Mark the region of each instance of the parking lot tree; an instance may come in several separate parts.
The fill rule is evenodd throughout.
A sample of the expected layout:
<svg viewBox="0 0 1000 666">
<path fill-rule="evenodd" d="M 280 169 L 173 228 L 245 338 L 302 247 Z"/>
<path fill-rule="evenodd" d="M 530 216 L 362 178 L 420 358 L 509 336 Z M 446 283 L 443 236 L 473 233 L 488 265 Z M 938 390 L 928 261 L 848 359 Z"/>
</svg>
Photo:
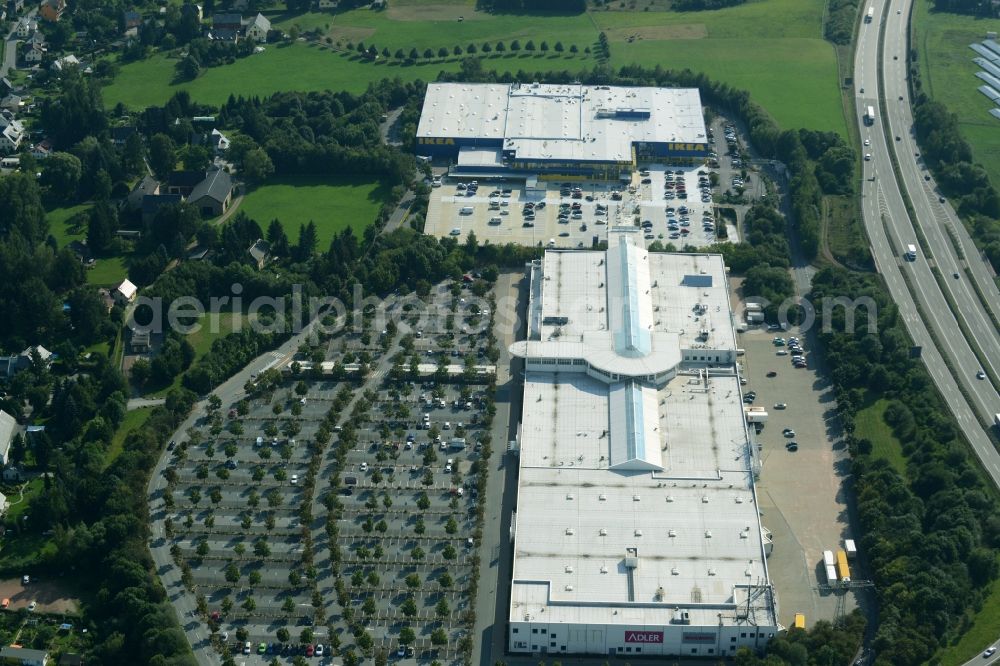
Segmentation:
<svg viewBox="0 0 1000 666">
<path fill-rule="evenodd" d="M 272 413 L 276 415 L 280 414 L 284 410 L 280 400 L 275 402 L 272 406 Z M 277 429 L 275 425 L 275 434 L 277 434 Z"/>
<path fill-rule="evenodd" d="M 363 614 L 368 617 L 372 616 L 376 613 L 377 609 L 376 603 L 374 597 L 371 595 L 367 595 L 362 605 L 361 609 Z"/>
<path fill-rule="evenodd" d="M 221 502 L 222 496 L 220 488 L 214 487 L 210 492 L 210 498 L 212 503 L 217 504 Z"/>
<path fill-rule="evenodd" d="M 374 569 L 367 572 L 366 579 L 369 585 L 374 587 L 380 585 L 380 577 Z"/>
<path fill-rule="evenodd" d="M 277 630 L 276 635 L 277 638 L 280 642 L 285 643 L 289 642 L 290 638 L 290 633 L 288 629 L 284 627 L 282 627 Z"/>
<path fill-rule="evenodd" d="M 373 640 L 370 634 L 366 631 L 362 630 L 356 639 L 358 647 L 365 651 L 367 653 L 373 646 Z"/>
<path fill-rule="evenodd" d="M 238 437 L 243 436 L 244 429 L 242 423 L 234 420 L 230 422 L 228 428 L 229 432 Z"/>
<path fill-rule="evenodd" d="M 192 488 L 189 493 L 189 500 L 193 505 L 197 505 L 201 500 L 201 494 L 199 488 Z"/>
<path fill-rule="evenodd" d="M 362 523 L 362 527 L 363 531 L 367 534 L 371 533 L 374 527 L 373 523 L 370 517 Z"/>
<path fill-rule="evenodd" d="M 196 552 L 199 557 L 205 557 L 209 551 L 209 547 L 207 541 L 203 538 L 199 543 L 197 547 Z"/>
<path fill-rule="evenodd" d="M 445 598 L 441 597 L 435 607 L 435 613 L 438 618 L 442 619 L 446 618 L 450 615 L 451 609 Z"/>
<path fill-rule="evenodd" d="M 383 549 L 380 544 L 376 544 L 373 550 L 372 557 L 377 560 L 379 560 L 383 558 L 385 554 Z"/>
<path fill-rule="evenodd" d="M 221 408 L 222 402 L 221 398 L 215 394 L 211 394 L 208 399 L 208 410 L 211 412 L 217 411 Z"/>
<path fill-rule="evenodd" d="M 385 520 L 380 520 L 375 526 L 375 530 L 383 534 L 387 533 L 388 526 Z"/>
<path fill-rule="evenodd" d="M 281 492 L 277 489 L 273 489 L 268 490 L 266 494 L 267 501 L 269 506 L 273 508 L 280 506 L 283 502 L 283 496 Z"/>
<path fill-rule="evenodd" d="M 251 596 L 247 596 L 247 597 L 242 604 L 242 608 L 248 613 L 252 613 L 256 608 L 256 603 L 255 599 Z"/>
<path fill-rule="evenodd" d="M 292 597 L 286 597 L 282 605 L 282 609 L 286 614 L 290 614 L 294 612 L 295 608 L 295 603 Z"/>
<path fill-rule="evenodd" d="M 208 477 L 209 471 L 207 464 L 200 464 L 196 469 L 196 476 L 199 480 L 203 480 Z"/>
<path fill-rule="evenodd" d="M 204 451 L 205 456 L 209 458 L 213 458 L 215 454 L 215 450 L 214 446 L 210 442 L 206 447 Z"/>
<path fill-rule="evenodd" d="M 453 517 L 449 517 L 445 525 L 445 529 L 448 534 L 456 534 L 458 527 L 457 523 Z"/>
<path fill-rule="evenodd" d="M 453 545 L 447 543 L 442 551 L 442 556 L 447 560 L 452 560 L 456 558 L 457 552 Z"/>
<path fill-rule="evenodd" d="M 424 521 L 422 517 L 418 517 L 414 524 L 414 532 L 418 535 L 423 535 L 426 531 L 426 527 Z"/>
<path fill-rule="evenodd" d="M 416 603 L 412 595 L 406 598 L 400 606 L 400 609 L 403 614 L 408 617 L 413 617 L 417 615 L 417 608 Z"/>
<path fill-rule="evenodd" d="M 307 627 L 301 631 L 300 636 L 300 643 L 312 644 L 314 637 L 314 633 L 311 628 Z"/>
<path fill-rule="evenodd" d="M 406 576 L 405 581 L 406 586 L 412 589 L 416 589 L 420 587 L 421 583 L 421 579 L 419 575 L 415 571 Z"/>
<path fill-rule="evenodd" d="M 255 586 L 259 584 L 261 580 L 261 573 L 257 570 L 253 570 L 248 575 L 248 581 L 251 586 Z"/>
<path fill-rule="evenodd" d="M 265 443 L 258 451 L 258 456 L 263 460 L 268 460 L 271 458 L 272 452 L 271 446 Z"/>
<path fill-rule="evenodd" d="M 422 561 L 425 557 L 425 553 L 423 549 L 419 546 L 415 546 L 411 552 L 411 558 L 416 561 Z"/>
<path fill-rule="evenodd" d="M 226 581 L 233 584 L 239 581 L 241 576 L 239 569 L 235 563 L 230 562 L 225 569 L 225 575 Z"/>
<path fill-rule="evenodd" d="M 282 467 L 278 467 L 275 471 L 274 476 L 275 480 L 281 482 L 285 481 L 287 477 L 287 471 Z"/>
<path fill-rule="evenodd" d="M 252 489 L 249 494 L 247 498 L 247 504 L 252 508 L 257 508 L 259 505 L 260 499 L 259 495 L 255 489 Z M 262 469 L 261 467 L 257 469 Z"/>
<path fill-rule="evenodd" d="M 189 529 L 193 527 L 194 521 L 193 515 L 189 511 L 185 517 L 185 522 L 184 520 L 185 527 Z"/>
<path fill-rule="evenodd" d="M 387 493 L 383 493 L 382 498 L 382 503 L 385 509 L 389 509 L 393 506 L 393 502 Z"/>
<path fill-rule="evenodd" d="M 357 587 L 362 585 L 364 580 L 364 572 L 360 569 L 358 569 L 353 572 L 351 580 L 353 586 Z"/>
<path fill-rule="evenodd" d="M 258 557 L 265 558 L 271 555 L 271 550 L 265 537 L 260 537 L 254 544 L 254 552 Z"/>
<path fill-rule="evenodd" d="M 447 644 L 448 641 L 446 632 L 442 628 L 438 627 L 431 634 L 431 641 L 433 645 L 439 646 Z"/>
<path fill-rule="evenodd" d="M 299 381 L 295 387 L 295 391 L 297 395 L 301 396 L 305 396 L 308 392 L 308 385 L 303 381 Z"/>
<path fill-rule="evenodd" d="M 238 641 L 243 642 L 247 640 L 248 636 L 248 630 L 244 627 L 239 627 L 236 631 L 236 637 Z"/>
</svg>

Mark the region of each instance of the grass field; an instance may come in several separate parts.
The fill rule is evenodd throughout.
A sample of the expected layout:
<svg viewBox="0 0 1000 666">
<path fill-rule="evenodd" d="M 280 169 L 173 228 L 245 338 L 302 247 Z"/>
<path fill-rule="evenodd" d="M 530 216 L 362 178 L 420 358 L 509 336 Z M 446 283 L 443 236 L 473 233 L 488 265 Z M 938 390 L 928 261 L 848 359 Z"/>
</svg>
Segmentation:
<svg viewBox="0 0 1000 666">
<path fill-rule="evenodd" d="M 46 211 L 46 218 L 49 224 L 49 232 L 56 240 L 60 249 L 75 240 L 85 241 L 87 232 L 86 226 L 74 227 L 69 226 L 69 219 L 78 213 L 83 212 L 89 209 L 89 204 L 80 204 L 73 206 L 53 208 Z"/>
<path fill-rule="evenodd" d="M 598 11 L 572 16 L 544 14 L 480 14 L 469 0 L 394 3 L 386 13 L 361 9 L 335 14 L 313 12 L 297 15 L 271 14 L 276 26 L 287 29 L 296 24 L 302 30 L 318 29 L 335 42 L 362 41 L 390 51 L 474 45 L 519 39 L 523 46 L 528 41 L 578 45 L 579 55 L 534 52 L 488 58 L 483 67 L 500 71 L 575 70 L 592 67 L 597 61 L 582 52 L 605 30 L 611 42 L 613 66 L 636 62 L 650 67 L 689 68 L 747 90 L 784 127 L 806 127 L 847 133 L 838 93 L 837 63 L 834 48 L 820 37 L 824 0 L 760 0 L 731 8 L 708 12 Z M 412 66 L 358 62 L 336 52 L 300 42 L 290 46 L 268 45 L 267 51 L 226 66 L 208 69 L 196 81 L 173 85 L 174 61 L 161 55 L 123 66 L 115 82 L 103 90 L 107 106 L 120 102 L 134 108 L 163 103 L 177 90 L 187 89 L 197 101 L 218 105 L 231 94 L 264 95 L 280 90 L 362 90 L 371 82 L 386 77 L 434 80 L 441 69 L 454 70 L 460 65 L 455 58 Z"/>
<path fill-rule="evenodd" d="M 109 286 L 117 284 L 127 277 L 128 271 L 125 257 L 118 256 L 105 258 L 97 259 L 93 268 L 86 270 L 85 274 L 87 282 L 92 285 L 99 286 Z"/>
<path fill-rule="evenodd" d="M 143 426 L 148 419 L 152 412 L 152 408 L 142 408 L 133 410 L 127 412 L 122 422 L 113 437 L 111 444 L 105 453 L 104 466 L 107 467 L 122 453 L 125 440 L 129 433 Z"/>
<path fill-rule="evenodd" d="M 902 452 L 902 445 L 893 433 L 891 429 L 884 419 L 884 414 L 889 401 L 882 399 L 859 411 L 855 419 L 856 427 L 856 436 L 860 438 L 867 438 L 872 444 L 872 457 L 885 459 L 905 478 L 907 478 L 905 459 Z"/>
<path fill-rule="evenodd" d="M 931 11 L 930 0 L 917 0 L 912 23 L 914 27 L 914 46 L 917 51 L 923 89 L 934 99 L 943 103 L 958 117 L 962 134 L 971 147 L 976 161 L 982 163 L 989 173 L 994 186 L 1000 186 L 1000 121 L 987 113 L 994 105 L 976 89 L 984 82 L 974 76 L 980 68 L 971 60 L 978 55 L 969 48 L 969 44 L 983 40 L 987 30 L 998 30 L 999 22 Z"/>
<path fill-rule="evenodd" d="M 362 178 L 318 176 L 298 176 L 272 179 L 267 185 L 255 189 L 246 195 L 240 209 L 256 221 L 265 231 L 271 220 L 277 218 L 282 222 L 291 243 L 298 242 L 299 226 L 311 220 L 316 223 L 318 234 L 317 250 L 325 252 L 335 234 L 347 227 L 352 227 L 358 236 L 372 223 L 388 193 L 378 183 Z"/>
<path fill-rule="evenodd" d="M 265 96 L 282 90 L 342 90 L 356 93 L 363 92 L 371 81 L 397 77 L 407 80 L 434 80 L 442 69 L 457 70 L 460 63 L 455 61 L 439 64 L 404 66 L 356 62 L 331 51 L 301 43 L 288 46 L 268 46 L 267 52 L 243 58 L 231 65 L 207 69 L 196 81 L 173 84 L 175 60 L 157 54 L 146 60 L 124 66 L 112 84 L 103 89 L 103 100 L 108 108 L 120 102 L 131 108 L 140 109 L 150 105 L 164 104 L 177 90 L 188 90 L 194 99 L 201 102 L 220 106 L 230 95 Z"/>
<path fill-rule="evenodd" d="M 201 329 L 186 336 L 188 341 L 192 346 L 195 352 L 195 362 L 209 352 L 212 344 L 215 340 L 234 332 L 234 316 L 232 312 L 220 312 L 217 318 L 218 326 L 214 325 L 208 314 L 200 317 Z"/>
</svg>

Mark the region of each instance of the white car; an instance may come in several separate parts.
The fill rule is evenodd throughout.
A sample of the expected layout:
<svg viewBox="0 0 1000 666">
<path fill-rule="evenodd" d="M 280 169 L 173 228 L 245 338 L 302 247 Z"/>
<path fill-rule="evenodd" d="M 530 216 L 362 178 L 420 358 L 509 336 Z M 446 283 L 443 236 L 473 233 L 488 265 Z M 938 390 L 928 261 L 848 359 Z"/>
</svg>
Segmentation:
<svg viewBox="0 0 1000 666">
<path fill-rule="evenodd" d="M 785 403 L 775 403 L 774 408 L 779 410 L 783 410 L 787 408 L 787 404 Z"/>
<path fill-rule="evenodd" d="M 453 236 L 457 236 L 461 235 L 461 229 L 459 228 L 452 228 L 449 234 Z"/>
<path fill-rule="evenodd" d="M 28 606 L 28 610 L 29 612 L 33 612 L 35 611 L 37 607 L 37 603 L 36 601 L 32 601 Z"/>
<path fill-rule="evenodd" d="M 450 473 L 452 472 L 454 462 L 453 459 L 449 458 L 446 463 L 445 470 L 445 472 Z"/>
<path fill-rule="evenodd" d="M 359 467 L 362 472 L 366 472 L 368 469 L 368 463 L 366 462 L 362 462 Z"/>
<path fill-rule="evenodd" d="M 871 161 L 871 155 L 870 153 L 866 153 L 864 156 L 864 160 L 867 161 Z"/>
<path fill-rule="evenodd" d="M 870 139 L 866 138 L 864 141 L 864 146 L 870 146 L 871 144 L 871 143 Z"/>
<path fill-rule="evenodd" d="M 293 474 L 290 481 L 292 485 L 297 485 L 298 480 L 298 476 L 297 474 Z"/>
<path fill-rule="evenodd" d="M 983 658 L 987 658 L 991 656 L 995 653 L 996 653 L 997 649 L 996 647 L 988 647 L 983 653 Z"/>
<path fill-rule="evenodd" d="M 976 375 L 977 379 L 982 380 L 986 379 L 986 374 L 981 368 L 977 373 Z"/>
</svg>

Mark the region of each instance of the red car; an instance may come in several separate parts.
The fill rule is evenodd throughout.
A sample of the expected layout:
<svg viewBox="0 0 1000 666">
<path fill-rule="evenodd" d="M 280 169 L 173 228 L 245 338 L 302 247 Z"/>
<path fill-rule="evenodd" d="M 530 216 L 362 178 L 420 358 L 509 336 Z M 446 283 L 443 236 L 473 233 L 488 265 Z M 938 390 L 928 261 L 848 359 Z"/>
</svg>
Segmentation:
<svg viewBox="0 0 1000 666">
<path fill-rule="evenodd" d="M 306 649 L 305 654 L 308 658 L 313 656 L 315 651 L 315 647 L 311 644 L 306 646 Z"/>
</svg>

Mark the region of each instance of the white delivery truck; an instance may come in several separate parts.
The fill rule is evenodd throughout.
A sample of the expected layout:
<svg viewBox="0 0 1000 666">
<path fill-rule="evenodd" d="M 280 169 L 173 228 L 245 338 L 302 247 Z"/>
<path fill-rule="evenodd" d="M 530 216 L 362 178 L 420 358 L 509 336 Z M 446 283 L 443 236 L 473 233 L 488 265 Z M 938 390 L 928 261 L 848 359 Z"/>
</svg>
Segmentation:
<svg viewBox="0 0 1000 666">
<path fill-rule="evenodd" d="M 911 261 L 915 261 L 917 257 L 917 251 L 916 246 L 912 244 L 908 244 L 906 250 L 905 256 L 906 260 Z"/>
</svg>

